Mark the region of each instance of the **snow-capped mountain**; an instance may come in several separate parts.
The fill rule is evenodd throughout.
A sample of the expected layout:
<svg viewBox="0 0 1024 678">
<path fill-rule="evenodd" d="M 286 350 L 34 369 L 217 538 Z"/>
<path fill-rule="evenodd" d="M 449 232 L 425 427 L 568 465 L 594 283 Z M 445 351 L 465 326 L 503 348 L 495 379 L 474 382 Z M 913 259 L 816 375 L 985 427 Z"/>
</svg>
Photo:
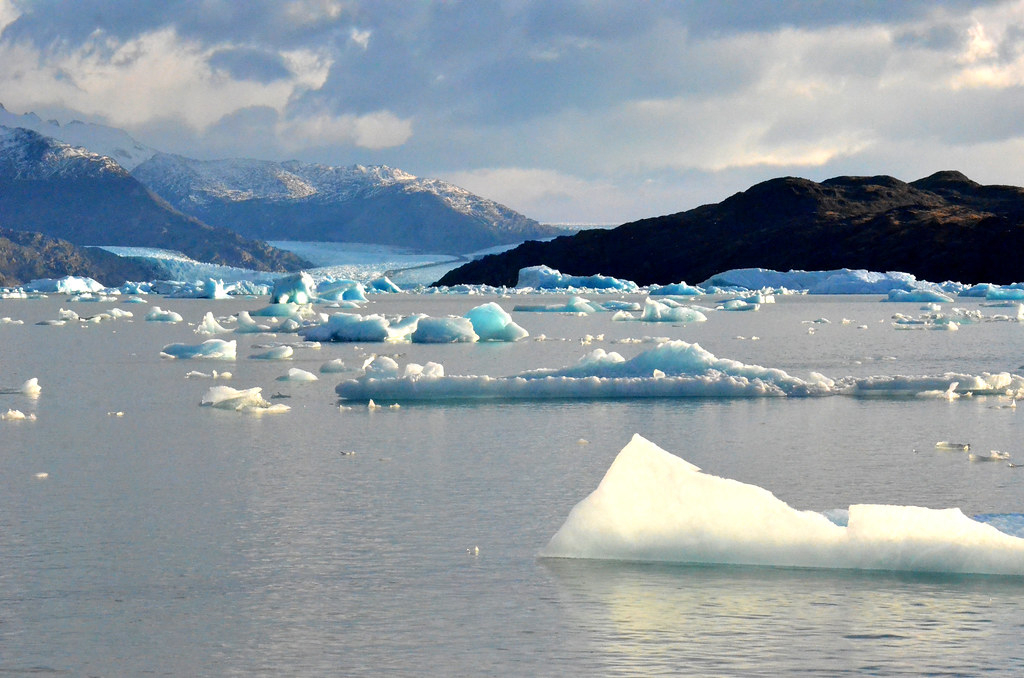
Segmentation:
<svg viewBox="0 0 1024 678">
<path fill-rule="evenodd" d="M 156 151 L 138 142 L 121 129 L 76 120 L 62 125 L 54 120 L 44 120 L 33 113 L 15 114 L 7 110 L 0 103 L 0 126 L 29 129 L 72 146 L 85 148 L 92 152 L 112 159 L 123 168 L 130 170 L 154 155 Z"/>
<path fill-rule="evenodd" d="M 300 257 L 271 247 L 265 243 L 246 239 L 229 229 L 212 227 L 174 209 L 150 191 L 118 164 L 108 157 L 69 145 L 24 128 L 11 129 L 0 126 L 0 225 L 14 230 L 40 233 L 78 245 L 115 245 L 159 247 L 181 251 L 198 260 L 262 270 L 294 270 L 307 264 Z"/>
<path fill-rule="evenodd" d="M 403 246 L 423 250 L 464 253 L 495 246 L 563 234 L 561 230 L 542 225 L 494 201 L 482 198 L 442 180 L 419 178 L 401 170 L 384 166 L 361 166 L 339 167 L 293 161 L 277 162 L 242 159 L 203 161 L 159 152 L 133 170 L 133 175 L 177 208 L 211 224 L 222 225 L 248 236 L 266 239 L 363 242 Z"/>
</svg>

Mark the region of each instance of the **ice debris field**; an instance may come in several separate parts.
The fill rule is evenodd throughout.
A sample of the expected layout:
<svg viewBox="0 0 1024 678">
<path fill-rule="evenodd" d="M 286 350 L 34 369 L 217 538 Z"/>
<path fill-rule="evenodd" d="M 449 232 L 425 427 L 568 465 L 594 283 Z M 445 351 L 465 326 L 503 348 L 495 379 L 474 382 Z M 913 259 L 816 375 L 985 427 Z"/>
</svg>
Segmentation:
<svg viewBox="0 0 1024 678">
<path fill-rule="evenodd" d="M 793 508 L 764 488 L 709 474 L 637 435 L 622 449 L 595 490 L 573 508 L 563 524 L 540 553 L 541 557 L 663 562 L 1011 575 L 1024 576 L 1024 539 L 968 517 L 956 508 L 943 509 L 862 504 L 827 514 Z M 1019 532 L 1024 530 L 1024 514 L 987 517 Z"/>
<path fill-rule="evenodd" d="M 960 510 L 860 504 L 824 513 L 793 509 L 761 487 L 712 476 L 636 435 L 617 457 L 597 489 L 577 505 L 540 554 L 544 558 L 569 558 L 1024 575 L 1024 517 L 1016 513 L 967 518 Z M 695 342 L 645 337 L 643 349 L 631 358 L 599 347 L 584 353 L 575 364 L 523 371 L 509 376 L 449 375 L 440 362 L 400 362 L 393 357 L 373 353 L 357 368 L 335 358 L 322 364 L 320 375 L 349 373 L 333 387 L 340 402 L 367 402 L 371 412 L 381 400 L 438 401 L 457 398 L 558 399 L 717 397 L 727 398 L 836 396 L 953 399 L 975 395 L 993 396 L 1010 408 L 1024 395 L 1024 377 L 1010 372 L 829 377 L 817 372 L 801 375 L 715 355 Z M 218 299 L 270 297 L 263 307 L 219 318 L 209 311 L 194 330 L 204 340 L 165 344 L 158 352 L 166 360 L 236 362 L 239 342 L 222 335 L 286 334 L 301 338 L 299 342 L 253 345 L 252 360 L 290 361 L 298 349 L 319 347 L 320 342 L 440 344 L 520 342 L 532 336 L 497 301 L 485 301 L 461 316 L 395 315 L 361 312 L 373 295 L 404 293 L 387 276 L 364 280 L 320 278 L 304 273 L 272 277 L 131 283 L 112 290 L 84 277 L 42 280 L 0 292 L 4 299 L 27 299 L 60 293 L 77 302 L 147 303 L 146 297 Z M 416 294 L 490 295 L 498 299 L 551 292 L 570 297 L 550 304 L 513 304 L 517 313 L 608 314 L 614 322 L 701 324 L 721 312 L 757 312 L 783 294 L 872 294 L 887 302 L 924 304 L 916 314 L 893 312 L 890 326 L 897 330 L 955 330 L 967 323 L 1024 321 L 1024 285 L 968 285 L 918 281 L 908 274 L 859 271 L 781 272 L 752 269 L 724 272 L 696 286 L 685 283 L 645 288 L 606 276 L 569 276 L 544 266 L 522 270 L 516 289 L 469 286 L 441 289 L 415 287 Z M 208 387 L 198 403 L 201 407 L 255 414 L 289 412 L 289 406 L 265 398 L 261 387 L 237 388 L 219 384 Z M 152 303 L 147 312 L 136 314 L 116 307 L 85 316 L 66 308 L 40 325 L 131 321 L 136 315 L 146 323 L 181 324 L 183 316 Z M 940 441 L 935 447 L 965 453 L 971 461 L 999 461 L 1016 467 L 1002 451 L 971 452 L 967 443 Z M 306 370 L 291 367 L 276 380 L 292 384 L 309 384 L 322 378 Z M 981 299 L 991 313 L 944 307 L 959 297 Z M 42 390 L 36 378 L 0 392 L 38 398 Z M 35 415 L 11 409 L 0 418 L 7 425 L 36 421 Z M 231 380 L 231 372 L 189 370 L 187 378 Z M 610 297 L 647 293 L 642 303 Z M 808 334 L 829 320 L 813 320 Z M 22 321 L 4 317 L 0 324 L 17 325 Z"/>
</svg>

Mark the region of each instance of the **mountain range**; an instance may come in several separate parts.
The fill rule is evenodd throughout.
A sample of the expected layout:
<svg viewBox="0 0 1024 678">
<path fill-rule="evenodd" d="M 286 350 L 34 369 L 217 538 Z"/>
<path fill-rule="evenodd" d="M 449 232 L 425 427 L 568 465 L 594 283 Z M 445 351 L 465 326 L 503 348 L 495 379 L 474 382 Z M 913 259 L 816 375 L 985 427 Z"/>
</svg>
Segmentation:
<svg viewBox="0 0 1024 678">
<path fill-rule="evenodd" d="M 90 123 L 46 121 L 31 113 L 17 115 L 0 106 L 0 127 L 29 129 L 55 143 L 89 151 L 78 154 L 105 157 L 174 210 L 205 224 L 226 228 L 248 239 L 356 242 L 396 246 L 426 252 L 458 254 L 566 233 L 564 229 L 542 225 L 504 206 L 443 181 L 417 177 L 398 169 L 381 166 L 338 167 L 294 161 L 277 162 L 242 159 L 207 161 L 163 153 L 139 143 L 122 130 Z M 128 232 L 117 220 L 107 219 L 106 241 L 83 243 L 78 234 L 66 230 L 69 221 L 64 217 L 42 229 L 45 218 L 39 214 L 31 226 L 17 220 L 29 214 L 10 205 L 5 213 L 0 210 L 0 226 L 35 229 L 85 244 L 125 245 L 146 235 Z M 71 183 L 79 179 L 71 166 L 47 170 L 37 168 L 36 173 Z M 1 180 L 25 180 L 8 174 L 16 162 L 0 158 Z M 26 135 L 8 139 L 0 153 L 19 155 L 15 147 L 19 140 L 29 143 Z M 74 154 L 66 150 L 45 155 L 42 160 L 69 161 Z M 257 263 L 267 258 L 267 251 L 250 257 Z M 226 252 L 223 257 L 239 264 L 238 257 Z M 111 193 L 107 202 L 116 202 L 119 193 Z M 96 174 L 79 161 L 78 169 Z M 29 190 L 28 184 L 5 184 L 6 189 L 17 185 Z M 107 179 L 117 173 L 108 167 Z M 274 268 L 279 264 L 267 261 L 266 266 Z M 111 185 L 104 187 L 108 193 L 116 189 Z"/>
<path fill-rule="evenodd" d="M 28 129 L 0 127 L 0 228 L 40 233 L 78 245 L 114 245 L 162 248 L 179 251 L 197 260 L 264 271 L 294 270 L 309 265 L 302 258 L 255 240 L 247 239 L 228 229 L 210 226 L 176 210 L 144 186 L 111 158 L 60 142 Z"/>
<path fill-rule="evenodd" d="M 158 152 L 134 168 L 132 175 L 180 210 L 208 223 L 224 226 L 248 237 L 275 240 L 358 242 L 390 245 L 436 253 L 461 254 L 536 238 L 549 238 L 566 232 L 562 229 L 542 225 L 502 205 L 438 179 L 424 179 L 387 166 L 362 166 L 338 167 L 294 161 L 280 162 L 239 159 L 204 161 Z"/>
<path fill-rule="evenodd" d="M 636 221 L 608 230 L 590 230 L 544 242 L 527 242 L 504 253 L 482 257 L 449 272 L 435 285 L 476 284 L 516 286 L 519 269 L 543 264 L 570 275 L 604 274 L 644 284 L 698 283 L 724 270 L 757 267 L 776 270 L 828 270 L 842 268 L 908 272 L 924 280 L 1005 283 L 1024 281 L 1024 189 L 1011 186 L 984 186 L 955 171 L 943 171 L 910 183 L 888 176 L 842 176 L 820 182 L 791 177 L 774 179 L 756 185 L 721 202 L 670 215 Z"/>
</svg>

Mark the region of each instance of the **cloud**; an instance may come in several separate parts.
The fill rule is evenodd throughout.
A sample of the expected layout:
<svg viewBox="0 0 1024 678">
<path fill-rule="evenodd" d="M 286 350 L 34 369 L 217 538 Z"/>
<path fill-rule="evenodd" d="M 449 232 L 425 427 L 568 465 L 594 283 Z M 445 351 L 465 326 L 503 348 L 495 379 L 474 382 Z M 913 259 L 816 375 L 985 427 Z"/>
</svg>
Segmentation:
<svg viewBox="0 0 1024 678">
<path fill-rule="evenodd" d="M 412 120 L 402 119 L 387 111 L 378 111 L 363 115 L 335 115 L 323 114 L 292 119 L 281 122 L 277 125 L 278 136 L 283 146 L 293 151 L 299 151 L 312 147 L 326 145 L 354 145 L 362 148 L 377 149 L 389 148 L 403 144 L 412 136 Z"/>
</svg>

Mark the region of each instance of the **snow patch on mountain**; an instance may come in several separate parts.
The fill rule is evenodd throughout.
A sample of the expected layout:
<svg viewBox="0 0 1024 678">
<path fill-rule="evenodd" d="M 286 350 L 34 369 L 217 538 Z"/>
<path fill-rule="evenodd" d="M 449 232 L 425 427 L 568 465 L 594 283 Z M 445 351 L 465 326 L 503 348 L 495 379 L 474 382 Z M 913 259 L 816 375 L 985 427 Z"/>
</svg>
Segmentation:
<svg viewBox="0 0 1024 678">
<path fill-rule="evenodd" d="M 128 172 L 114 160 L 109 157 L 44 136 L 32 130 L 23 128 L 9 128 L 0 124 L 0 174 L 4 179 L 33 180 L 46 180 L 70 176 L 81 177 L 98 177 L 102 175 L 117 175 L 128 176 Z"/>
<path fill-rule="evenodd" d="M 29 129 L 67 144 L 73 147 L 83 147 L 96 154 L 109 157 L 129 171 L 154 155 L 156 151 L 138 142 L 121 129 L 75 120 L 62 125 L 57 120 L 43 120 L 34 113 L 16 114 L 9 111 L 0 104 L 0 126 Z"/>
</svg>

